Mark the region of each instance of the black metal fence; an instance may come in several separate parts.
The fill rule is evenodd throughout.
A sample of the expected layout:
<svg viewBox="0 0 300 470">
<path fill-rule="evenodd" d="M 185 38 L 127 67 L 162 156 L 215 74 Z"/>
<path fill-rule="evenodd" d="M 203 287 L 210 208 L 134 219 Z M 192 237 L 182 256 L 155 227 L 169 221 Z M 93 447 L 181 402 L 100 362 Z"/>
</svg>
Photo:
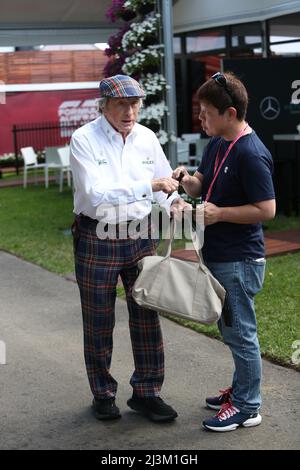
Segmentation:
<svg viewBox="0 0 300 470">
<path fill-rule="evenodd" d="M 86 121 L 76 121 L 67 123 L 53 122 L 48 122 L 24 124 L 13 125 L 12 129 L 14 146 L 16 172 L 19 173 L 19 156 L 21 148 L 29 146 L 34 148 L 34 150 L 42 152 L 46 146 L 63 146 L 69 143 L 72 133 L 79 127 L 86 123 Z"/>
</svg>

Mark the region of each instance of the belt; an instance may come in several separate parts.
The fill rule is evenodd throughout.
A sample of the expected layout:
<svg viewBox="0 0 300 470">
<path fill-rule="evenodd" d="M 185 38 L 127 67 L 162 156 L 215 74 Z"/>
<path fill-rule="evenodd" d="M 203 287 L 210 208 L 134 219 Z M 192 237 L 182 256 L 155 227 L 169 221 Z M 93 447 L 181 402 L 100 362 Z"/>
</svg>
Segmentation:
<svg viewBox="0 0 300 470">
<path fill-rule="evenodd" d="M 91 224 L 96 225 L 99 223 L 99 220 L 90 218 L 90 217 L 83 214 L 78 214 L 80 215 L 76 215 L 76 219 L 83 222 Z M 107 225 L 113 226 L 119 228 L 128 227 L 128 226 L 132 221 L 133 220 L 129 220 L 129 221 L 117 223 L 118 224 L 104 223 L 102 222 L 104 226 Z"/>
<path fill-rule="evenodd" d="M 151 228 L 151 213 L 141 220 L 135 219 L 124 222 L 121 222 L 117 224 L 111 224 L 100 222 L 103 227 L 99 229 L 102 230 L 102 235 L 107 234 L 109 238 L 114 238 L 118 239 L 131 238 L 133 234 L 129 234 L 129 224 L 133 221 L 137 223 L 136 229 L 139 230 L 138 227 L 142 228 L 144 219 L 148 219 L 148 225 L 149 223 Z M 97 226 L 99 223 L 98 219 L 93 219 L 83 214 L 78 214 L 75 219 L 78 225 L 87 228 L 92 228 L 93 231 L 97 230 Z M 148 226 L 147 230 L 149 230 L 149 224 Z"/>
</svg>

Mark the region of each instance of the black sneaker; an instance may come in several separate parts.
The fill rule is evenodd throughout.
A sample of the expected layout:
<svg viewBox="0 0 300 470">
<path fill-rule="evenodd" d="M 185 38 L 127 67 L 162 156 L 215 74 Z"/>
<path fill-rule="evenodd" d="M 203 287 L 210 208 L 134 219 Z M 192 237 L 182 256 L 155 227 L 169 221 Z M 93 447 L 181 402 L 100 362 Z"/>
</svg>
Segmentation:
<svg viewBox="0 0 300 470">
<path fill-rule="evenodd" d="M 168 405 L 159 397 L 139 397 L 134 394 L 127 402 L 127 405 L 132 409 L 144 415 L 152 421 L 157 422 L 166 422 L 174 420 L 178 415 L 176 411 L 172 407 Z"/>
<path fill-rule="evenodd" d="M 95 417 L 99 420 L 111 420 L 116 419 L 121 417 L 120 411 L 118 407 L 116 406 L 115 402 L 115 398 L 104 399 L 98 400 L 94 398 L 93 401 L 92 406 L 94 413 Z"/>
</svg>

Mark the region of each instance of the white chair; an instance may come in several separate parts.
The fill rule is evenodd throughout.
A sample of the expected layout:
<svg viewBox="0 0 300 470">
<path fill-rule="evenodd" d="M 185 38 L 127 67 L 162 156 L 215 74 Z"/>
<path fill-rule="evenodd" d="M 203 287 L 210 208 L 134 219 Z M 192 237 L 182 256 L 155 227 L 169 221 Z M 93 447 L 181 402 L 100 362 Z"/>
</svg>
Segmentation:
<svg viewBox="0 0 300 470">
<path fill-rule="evenodd" d="M 48 166 L 48 168 L 58 168 L 62 165 L 61 164 L 58 152 L 58 148 L 61 148 L 59 147 L 45 147 L 45 159 L 46 163 Z"/>
<path fill-rule="evenodd" d="M 189 159 L 188 163 L 191 169 L 192 172 L 194 168 L 197 169 L 198 167 L 197 165 L 199 160 L 198 155 L 197 148 L 197 144 L 201 137 L 201 133 L 185 133 L 187 134 L 182 134 L 181 137 L 182 138 L 184 142 L 188 143 L 189 147 Z"/>
<path fill-rule="evenodd" d="M 178 138 L 177 141 L 177 162 L 180 164 L 188 164 L 189 162 L 189 142 L 184 142 L 182 139 Z"/>
<path fill-rule="evenodd" d="M 38 163 L 37 155 L 34 150 L 33 147 L 25 147 L 20 149 L 21 154 L 24 160 L 23 186 L 25 189 L 27 186 L 27 178 L 28 170 L 34 169 L 35 171 L 35 182 L 37 182 L 37 170 L 40 168 L 44 168 L 45 176 L 45 187 L 48 188 L 48 167 L 46 163 Z"/>
<path fill-rule="evenodd" d="M 57 150 L 61 147 L 53 146 L 55 147 L 45 147 L 45 161 L 48 167 L 48 173 L 50 168 L 50 170 L 57 170 L 55 181 L 59 184 L 60 178 L 61 161 Z"/>
<path fill-rule="evenodd" d="M 58 148 L 57 151 L 59 156 L 60 164 L 60 172 L 59 187 L 59 191 L 62 192 L 63 188 L 64 173 L 68 174 L 67 175 L 67 181 L 69 188 L 71 185 L 71 179 L 72 175 L 70 165 L 70 150 L 69 146 L 65 146 L 65 147 Z"/>
<path fill-rule="evenodd" d="M 201 138 L 196 141 L 196 158 L 198 163 L 200 164 L 202 159 L 203 152 L 205 148 L 210 140 L 209 138 Z"/>
<path fill-rule="evenodd" d="M 181 137 L 184 141 L 191 143 L 196 143 L 197 140 L 200 139 L 201 135 L 200 133 L 185 133 L 187 134 L 182 134 Z"/>
<path fill-rule="evenodd" d="M 67 173 L 68 183 L 69 187 L 71 184 L 71 180 L 70 159 L 69 155 L 70 151 L 69 146 L 63 147 L 45 147 L 45 152 L 46 162 L 48 166 L 48 169 L 54 170 L 58 170 L 58 177 L 55 181 L 59 183 L 59 189 L 61 193 L 63 186 L 64 173 Z"/>
</svg>

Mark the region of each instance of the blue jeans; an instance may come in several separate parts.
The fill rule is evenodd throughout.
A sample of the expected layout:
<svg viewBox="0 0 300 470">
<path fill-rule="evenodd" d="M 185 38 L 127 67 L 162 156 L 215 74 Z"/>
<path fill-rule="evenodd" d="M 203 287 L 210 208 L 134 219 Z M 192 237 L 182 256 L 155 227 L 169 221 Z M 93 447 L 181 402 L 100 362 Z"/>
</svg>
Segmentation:
<svg viewBox="0 0 300 470">
<path fill-rule="evenodd" d="M 226 304 L 218 324 L 219 329 L 225 344 L 229 346 L 233 357 L 235 368 L 232 384 L 233 391 L 232 396 L 233 403 L 241 412 L 249 414 L 257 412 L 261 405 L 260 385 L 262 368 L 260 350 L 257 334 L 257 328 L 254 304 L 254 297 L 261 289 L 263 284 L 265 268 L 265 260 L 259 261 L 248 259 L 244 261 L 232 262 L 207 262 L 207 266 L 215 277 L 224 287 L 227 293 Z"/>
</svg>

